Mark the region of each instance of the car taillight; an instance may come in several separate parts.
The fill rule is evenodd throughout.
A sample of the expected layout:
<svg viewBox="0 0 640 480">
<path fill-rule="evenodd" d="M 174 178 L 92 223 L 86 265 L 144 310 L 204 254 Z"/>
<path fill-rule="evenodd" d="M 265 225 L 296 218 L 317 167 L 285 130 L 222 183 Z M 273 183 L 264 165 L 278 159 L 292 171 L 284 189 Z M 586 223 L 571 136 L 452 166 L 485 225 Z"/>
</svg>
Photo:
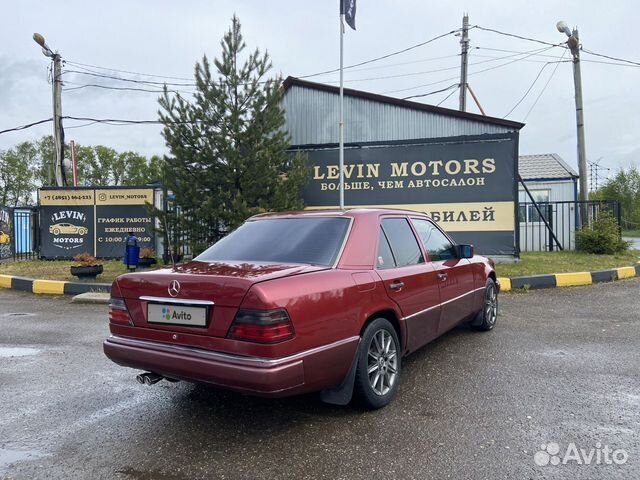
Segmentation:
<svg viewBox="0 0 640 480">
<path fill-rule="evenodd" d="M 293 326 L 286 310 L 282 309 L 265 311 L 255 310 L 239 310 L 232 324 L 227 337 L 232 339 L 260 343 L 275 343 L 284 341 L 293 338 L 294 334 Z"/>
<path fill-rule="evenodd" d="M 109 304 L 109 318 L 110 322 L 131 325 L 132 323 L 125 303 L 124 299 L 120 298 L 115 298 L 111 297 Z"/>
</svg>

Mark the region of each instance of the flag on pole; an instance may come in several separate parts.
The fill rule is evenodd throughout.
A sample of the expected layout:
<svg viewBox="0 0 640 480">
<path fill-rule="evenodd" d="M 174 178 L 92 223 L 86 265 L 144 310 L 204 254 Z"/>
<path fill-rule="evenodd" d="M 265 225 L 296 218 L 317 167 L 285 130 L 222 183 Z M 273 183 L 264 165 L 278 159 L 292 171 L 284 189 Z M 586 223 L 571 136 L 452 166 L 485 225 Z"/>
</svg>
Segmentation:
<svg viewBox="0 0 640 480">
<path fill-rule="evenodd" d="M 356 0 L 341 0 L 341 9 L 340 13 L 345 15 L 345 20 L 348 25 L 354 30 L 356 30 L 355 22 L 356 8 Z"/>
</svg>

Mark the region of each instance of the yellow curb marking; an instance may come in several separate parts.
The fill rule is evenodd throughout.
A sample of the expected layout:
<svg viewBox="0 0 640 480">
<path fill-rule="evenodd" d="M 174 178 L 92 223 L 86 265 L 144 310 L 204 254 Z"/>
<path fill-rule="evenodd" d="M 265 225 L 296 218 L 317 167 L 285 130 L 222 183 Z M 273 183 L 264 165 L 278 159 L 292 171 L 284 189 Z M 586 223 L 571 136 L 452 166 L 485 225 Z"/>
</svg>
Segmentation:
<svg viewBox="0 0 640 480">
<path fill-rule="evenodd" d="M 634 267 L 621 267 L 616 269 L 618 273 L 618 278 L 621 279 L 627 278 L 631 278 L 636 276 L 636 272 Z"/>
<path fill-rule="evenodd" d="M 511 279 L 506 277 L 500 277 L 496 279 L 500 282 L 500 291 L 503 292 L 507 292 L 511 290 Z"/>
<path fill-rule="evenodd" d="M 33 293 L 40 294 L 49 294 L 60 295 L 64 294 L 64 286 L 66 282 L 62 281 L 38 280 L 33 281 L 32 289 Z"/>
<path fill-rule="evenodd" d="M 0 287 L 3 288 L 11 288 L 12 278 L 12 276 L 6 275 L 0 275 Z"/>
<path fill-rule="evenodd" d="M 592 278 L 590 272 L 577 272 L 573 273 L 567 273 L 555 274 L 557 287 L 572 286 L 579 286 L 588 285 L 592 284 Z"/>
</svg>

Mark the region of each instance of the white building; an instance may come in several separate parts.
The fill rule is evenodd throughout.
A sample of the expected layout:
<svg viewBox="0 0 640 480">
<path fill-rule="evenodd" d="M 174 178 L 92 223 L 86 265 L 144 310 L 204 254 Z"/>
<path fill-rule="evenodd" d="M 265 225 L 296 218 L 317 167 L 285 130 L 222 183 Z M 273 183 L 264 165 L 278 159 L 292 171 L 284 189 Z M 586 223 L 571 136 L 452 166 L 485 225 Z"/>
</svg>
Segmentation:
<svg viewBox="0 0 640 480">
<path fill-rule="evenodd" d="M 557 239 L 565 250 L 574 249 L 576 224 L 578 192 L 578 174 L 558 154 L 520 155 L 518 171 L 528 190 L 528 194 L 523 186 L 519 183 L 519 218 L 520 228 L 519 235 L 521 251 L 559 250 L 534 204 L 536 203 L 552 228 Z"/>
</svg>

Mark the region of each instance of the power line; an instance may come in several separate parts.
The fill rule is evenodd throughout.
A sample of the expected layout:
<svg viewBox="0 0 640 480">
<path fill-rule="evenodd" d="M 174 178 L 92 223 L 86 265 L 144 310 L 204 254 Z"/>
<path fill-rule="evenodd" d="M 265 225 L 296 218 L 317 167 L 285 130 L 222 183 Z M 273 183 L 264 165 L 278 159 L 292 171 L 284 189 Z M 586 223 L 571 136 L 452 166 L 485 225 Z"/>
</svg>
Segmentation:
<svg viewBox="0 0 640 480">
<path fill-rule="evenodd" d="M 77 128 L 80 128 L 100 123 L 99 121 L 92 121 L 87 123 L 69 126 L 65 126 L 65 130 Z"/>
<path fill-rule="evenodd" d="M 143 124 L 161 124 L 166 123 L 159 120 L 141 120 L 119 119 L 105 118 L 107 119 L 100 119 L 89 117 L 64 116 L 61 118 L 65 119 L 81 121 L 96 123 L 101 123 L 115 125 Z M 175 121 L 170 121 L 169 123 L 179 124 L 182 123 L 186 124 L 191 123 L 196 123 L 198 122 L 182 121 L 181 122 Z"/>
<path fill-rule="evenodd" d="M 433 73 L 438 73 L 443 71 L 458 70 L 461 66 L 457 65 L 455 66 L 425 71 L 383 76 L 363 78 L 345 80 L 345 82 L 352 82 L 367 81 L 398 78 L 428 74 Z M 519 56 L 529 52 L 525 52 L 521 53 L 517 53 L 512 55 L 508 55 L 500 57 L 492 57 L 489 59 L 470 63 L 469 66 L 473 66 L 478 65 L 495 62 L 499 60 L 502 60 Z M 324 83 L 336 83 L 339 81 L 326 81 Z"/>
<path fill-rule="evenodd" d="M 444 97 L 445 98 L 436 105 L 439 106 L 441 105 L 447 100 L 455 93 L 456 93 L 456 90 L 452 90 L 448 95 Z"/>
<path fill-rule="evenodd" d="M 507 62 L 484 69 L 468 73 L 469 76 L 478 74 L 507 66 L 516 62 L 524 60 L 540 52 L 549 50 L 554 47 L 545 47 L 547 48 L 538 49 L 533 51 L 529 54 L 524 57 L 515 59 Z M 434 85 L 457 79 L 459 78 L 456 76 L 430 83 L 416 86 L 384 92 L 382 92 L 386 94 L 391 93 L 396 93 Z"/>
<path fill-rule="evenodd" d="M 97 84 L 86 84 L 80 85 L 75 87 L 63 88 L 63 91 L 74 91 L 82 89 L 91 87 L 92 88 L 98 88 L 111 90 L 124 91 L 134 91 L 154 93 L 163 93 L 163 90 L 154 90 L 132 87 L 115 87 Z"/>
<path fill-rule="evenodd" d="M 541 68 L 531 84 L 524 94 L 509 111 L 509 112 L 501 118 L 505 118 L 509 116 L 522 102 L 527 96 L 533 88 L 547 66 L 550 65 L 550 62 L 546 62 Z"/>
<path fill-rule="evenodd" d="M 551 46 L 556 47 L 564 45 L 565 43 L 554 44 L 552 43 L 537 39 L 523 36 L 498 30 L 480 26 L 475 24 L 474 28 L 481 30 L 490 32 L 519 39 Z M 640 66 L 640 62 L 635 61 L 607 55 L 594 52 L 587 49 L 581 48 L 582 51 L 588 54 L 612 60 L 619 62 L 624 62 L 636 66 Z"/>
<path fill-rule="evenodd" d="M 548 86 L 553 78 L 561 62 L 557 62 L 551 74 L 547 80 L 545 84 L 528 111 L 523 120 L 523 121 L 527 121 L 526 120 L 536 105 Z M 566 53 L 566 49 L 564 53 L 563 51 L 563 58 Z"/>
<path fill-rule="evenodd" d="M 498 34 L 505 36 L 516 38 L 549 46 L 553 47 L 557 47 L 563 45 L 563 43 L 552 43 L 541 40 L 523 36 L 516 34 L 505 32 L 498 30 L 490 28 L 483 27 L 475 24 L 474 28 L 481 30 Z"/>
<path fill-rule="evenodd" d="M 120 87 L 98 84 L 82 84 L 74 82 L 69 81 L 65 81 L 65 84 L 78 85 L 74 87 L 63 88 L 63 91 L 75 91 L 86 88 L 97 88 L 109 90 L 122 91 L 129 91 L 144 92 L 160 94 L 164 93 L 164 90 L 158 89 L 148 89 L 133 87 Z M 174 93 L 181 93 L 190 94 L 195 93 L 190 91 L 171 89 L 167 90 Z"/>
<path fill-rule="evenodd" d="M 581 62 L 585 62 L 610 65 L 637 68 L 639 66 L 632 63 L 628 64 L 617 62 L 609 62 L 597 60 L 593 60 L 581 58 Z M 526 53 L 513 50 L 500 49 L 494 48 L 482 47 L 478 46 L 474 49 L 494 51 L 499 52 Z M 541 54 L 535 56 L 540 57 L 553 58 L 555 59 L 564 58 L 565 55 L 564 52 L 562 56 L 550 55 L 545 55 Z M 496 58 L 500 57 L 493 57 L 478 55 L 473 55 L 477 57 Z M 537 60 L 527 60 L 533 62 L 541 62 L 543 61 Z M 583 49 L 584 53 L 589 53 L 589 52 Z"/>
<path fill-rule="evenodd" d="M 352 72 L 356 72 L 374 70 L 394 67 L 407 65 L 419 63 L 424 63 L 439 60 L 452 58 L 459 57 L 461 54 L 451 54 L 453 55 L 448 55 L 436 57 L 433 57 L 417 60 L 387 64 L 369 67 L 351 70 Z"/>
<path fill-rule="evenodd" d="M 446 36 L 456 33 L 460 29 L 456 29 L 440 35 L 439 35 L 428 40 L 378 57 L 343 67 L 344 71 L 345 70 L 372 63 L 397 55 L 401 54 L 420 47 L 426 45 Z M 297 77 L 300 79 L 309 78 L 331 73 L 340 72 L 339 68 L 335 69 Z"/>
<path fill-rule="evenodd" d="M 0 134 L 27 129 L 37 125 L 45 123 L 50 122 L 54 119 L 51 118 L 47 118 L 49 119 L 45 119 L 27 124 L 20 126 L 7 129 L 3 130 L 0 130 Z"/>
<path fill-rule="evenodd" d="M 150 74 L 139 72 L 130 71 L 98 66 L 97 65 L 87 64 L 65 60 L 65 62 L 71 65 L 78 67 L 88 67 L 96 69 L 128 74 L 134 75 L 143 76 L 154 78 L 164 78 L 176 80 L 183 80 L 188 81 L 193 79 L 191 78 L 162 75 Z"/>
<path fill-rule="evenodd" d="M 416 98 L 423 97 L 443 92 L 453 88 L 457 88 L 461 85 L 457 83 L 449 86 L 445 88 L 426 93 L 403 97 L 403 100 L 407 100 L 412 98 Z"/>
<path fill-rule="evenodd" d="M 636 66 L 640 66 L 640 62 L 633 61 L 601 54 L 582 48 L 582 51 L 588 54 L 617 61 L 619 62 L 623 62 Z"/>
<path fill-rule="evenodd" d="M 120 81 L 142 84 L 151 85 L 158 85 L 162 86 L 167 85 L 178 86 L 195 87 L 198 85 L 194 83 L 180 83 L 164 82 L 150 81 L 131 79 L 109 75 L 107 75 L 90 72 L 75 70 L 66 70 L 62 73 L 73 73 L 81 75 L 94 76 L 94 77 L 112 79 Z"/>
<path fill-rule="evenodd" d="M 487 47 L 476 46 L 472 49 L 481 50 L 485 50 L 499 52 L 503 53 L 524 54 L 530 53 L 530 51 L 523 51 L 504 49 L 493 48 Z M 554 55 L 536 54 L 535 56 L 539 57 L 543 57 L 556 59 L 560 59 L 561 56 Z"/>
</svg>

